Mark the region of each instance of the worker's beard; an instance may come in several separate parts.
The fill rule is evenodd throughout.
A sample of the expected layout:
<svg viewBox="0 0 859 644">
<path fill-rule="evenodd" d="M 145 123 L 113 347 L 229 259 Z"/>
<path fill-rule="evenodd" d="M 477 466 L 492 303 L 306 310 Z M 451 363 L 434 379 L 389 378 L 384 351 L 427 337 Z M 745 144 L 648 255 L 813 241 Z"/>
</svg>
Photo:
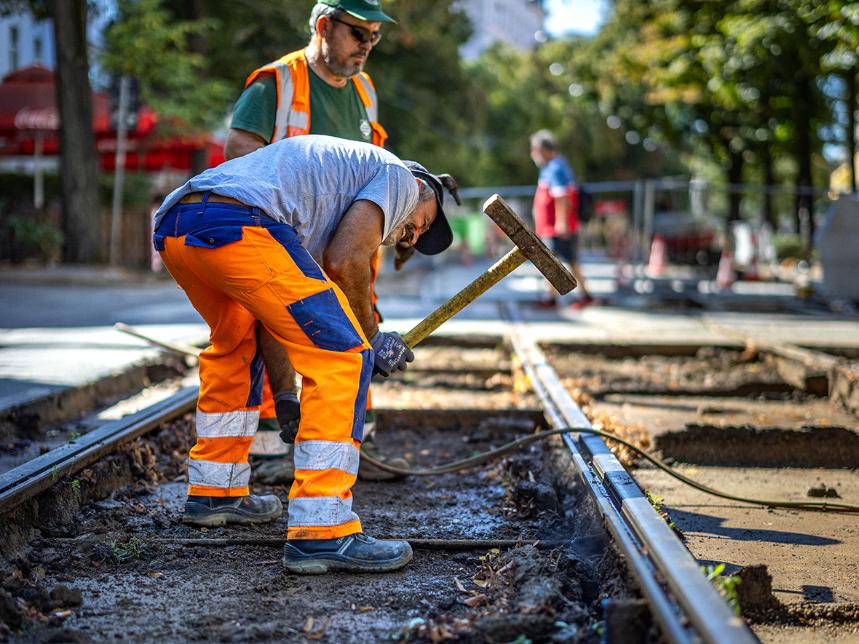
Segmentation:
<svg viewBox="0 0 859 644">
<path fill-rule="evenodd" d="M 414 223 L 409 222 L 405 222 L 392 230 L 382 242 L 382 246 L 394 246 L 402 240 L 405 239 L 412 239 L 415 229 Z"/>
<path fill-rule="evenodd" d="M 346 62 L 341 63 L 337 59 L 335 53 L 329 45 L 323 41 L 321 50 L 323 61 L 333 75 L 343 78 L 350 78 L 363 70 L 364 62 L 350 64 Z"/>
</svg>

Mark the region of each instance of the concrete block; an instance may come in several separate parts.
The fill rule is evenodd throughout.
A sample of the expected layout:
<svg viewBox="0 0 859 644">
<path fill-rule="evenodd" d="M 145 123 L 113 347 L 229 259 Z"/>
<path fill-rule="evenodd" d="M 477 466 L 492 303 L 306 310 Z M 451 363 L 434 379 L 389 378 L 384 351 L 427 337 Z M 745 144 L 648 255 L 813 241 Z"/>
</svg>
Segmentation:
<svg viewBox="0 0 859 644">
<path fill-rule="evenodd" d="M 859 226 L 859 199 L 843 195 L 830 208 L 818 232 L 816 241 L 823 270 L 823 290 L 828 297 L 859 301 Z"/>
</svg>

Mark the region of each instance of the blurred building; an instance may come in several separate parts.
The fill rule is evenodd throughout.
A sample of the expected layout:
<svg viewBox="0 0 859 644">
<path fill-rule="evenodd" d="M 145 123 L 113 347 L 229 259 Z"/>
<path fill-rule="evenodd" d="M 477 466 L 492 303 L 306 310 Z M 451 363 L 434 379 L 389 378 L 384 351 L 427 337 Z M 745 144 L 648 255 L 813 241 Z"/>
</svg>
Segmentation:
<svg viewBox="0 0 859 644">
<path fill-rule="evenodd" d="M 4 77 L 11 72 L 36 64 L 50 68 L 54 66 L 55 55 L 52 25 L 50 20 L 36 21 L 28 11 L 22 11 L 0 17 L 0 78 Z"/>
<path fill-rule="evenodd" d="M 474 30 L 471 39 L 461 48 L 461 55 L 466 59 L 474 59 L 498 41 L 518 50 L 529 50 L 535 48 L 542 40 L 542 35 L 546 13 L 543 0 L 460 0 L 459 5 L 470 18 Z"/>
</svg>

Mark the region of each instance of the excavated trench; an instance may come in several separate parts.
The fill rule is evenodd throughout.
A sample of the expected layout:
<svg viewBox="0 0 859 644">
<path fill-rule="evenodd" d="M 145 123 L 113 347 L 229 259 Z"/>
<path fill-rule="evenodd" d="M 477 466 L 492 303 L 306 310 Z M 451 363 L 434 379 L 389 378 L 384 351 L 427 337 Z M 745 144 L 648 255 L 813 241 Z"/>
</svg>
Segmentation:
<svg viewBox="0 0 859 644">
<path fill-rule="evenodd" d="M 284 574 L 276 541 L 284 536 L 286 521 L 250 528 L 193 529 L 180 523 L 185 484 L 184 457 L 193 435 L 191 415 L 151 433 L 2 518 L 5 548 L 0 566 L 0 636 L 19 641 L 84 641 L 132 637 L 143 640 L 380 641 L 597 641 L 621 627 L 627 606 L 642 611 L 622 563 L 611 547 L 560 441 L 548 440 L 481 468 L 430 478 L 413 477 L 391 482 L 357 482 L 354 506 L 368 533 L 382 537 L 463 540 L 510 540 L 524 542 L 512 547 L 460 551 L 418 549 L 406 570 L 384 575 L 327 575 L 313 578 Z M 474 384 L 475 375 L 449 365 L 446 346 L 420 351 L 417 361 L 436 371 L 432 384 L 417 387 L 401 380 L 376 387 L 377 442 L 384 454 L 405 456 L 418 468 L 472 455 L 534 431 L 545 423 L 532 398 L 503 388 L 487 391 Z M 493 348 L 486 371 L 475 378 L 504 376 L 505 352 Z M 198 539 L 251 539 L 269 539 L 268 545 L 201 545 Z M 254 486 L 254 492 L 278 494 L 286 504 L 288 488 Z M 472 352 L 487 352 L 487 347 L 457 347 L 456 354 L 480 361 Z M 653 636 L 645 611 L 643 633 Z"/>
<path fill-rule="evenodd" d="M 673 356 L 668 349 L 617 352 L 552 344 L 545 351 L 564 382 L 593 423 L 630 438 L 654 452 L 692 478 L 732 494 L 755 498 L 856 503 L 859 499 L 856 475 L 859 464 L 859 417 L 820 393 L 819 388 L 787 383 L 766 355 L 726 348 L 706 347 L 691 351 L 686 347 Z M 814 513 L 737 503 L 703 495 L 654 470 L 648 463 L 640 462 L 633 474 L 642 487 L 649 490 L 685 538 L 691 551 L 703 565 L 725 565 L 725 574 L 739 575 L 737 603 L 763 642 L 806 641 L 854 641 L 858 634 L 859 598 L 854 587 L 859 564 L 854 515 Z"/>
<path fill-rule="evenodd" d="M 744 467 L 855 469 L 859 463 L 859 419 L 815 392 L 802 389 L 783 380 L 767 358 L 756 353 L 716 347 L 704 347 L 691 354 L 685 349 L 678 355 L 647 353 L 626 356 L 608 351 L 601 353 L 559 345 L 551 345 L 546 349 L 551 361 L 569 390 L 583 400 L 588 412 L 600 420 L 610 417 L 621 427 L 635 425 L 649 436 L 644 446 L 653 448 L 666 459 L 687 464 Z"/>
</svg>

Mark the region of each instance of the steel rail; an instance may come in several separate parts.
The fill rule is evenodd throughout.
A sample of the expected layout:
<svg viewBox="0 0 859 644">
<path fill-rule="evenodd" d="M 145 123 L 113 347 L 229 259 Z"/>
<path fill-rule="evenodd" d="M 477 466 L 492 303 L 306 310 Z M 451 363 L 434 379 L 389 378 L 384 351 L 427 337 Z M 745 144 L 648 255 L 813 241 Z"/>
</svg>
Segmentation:
<svg viewBox="0 0 859 644">
<path fill-rule="evenodd" d="M 688 550 L 650 504 L 641 490 L 599 436 L 570 434 L 563 437 L 579 475 L 595 502 L 618 548 L 624 556 L 667 639 L 676 643 L 701 641 L 712 643 L 750 644 L 758 641 L 742 619 L 734 614 L 724 600 L 700 571 L 697 563 Z M 553 427 L 590 427 L 591 423 L 573 400 L 527 329 L 515 304 L 507 303 L 503 310 L 510 324 L 510 340 Z"/>
<path fill-rule="evenodd" d="M 24 501 L 45 490 L 65 475 L 74 473 L 86 467 L 108 453 L 115 451 L 117 447 L 144 434 L 163 423 L 194 409 L 198 395 L 198 387 L 192 386 L 183 388 L 168 398 L 124 418 L 110 422 L 80 437 L 0 475 L 0 513 L 5 513 Z"/>
</svg>

